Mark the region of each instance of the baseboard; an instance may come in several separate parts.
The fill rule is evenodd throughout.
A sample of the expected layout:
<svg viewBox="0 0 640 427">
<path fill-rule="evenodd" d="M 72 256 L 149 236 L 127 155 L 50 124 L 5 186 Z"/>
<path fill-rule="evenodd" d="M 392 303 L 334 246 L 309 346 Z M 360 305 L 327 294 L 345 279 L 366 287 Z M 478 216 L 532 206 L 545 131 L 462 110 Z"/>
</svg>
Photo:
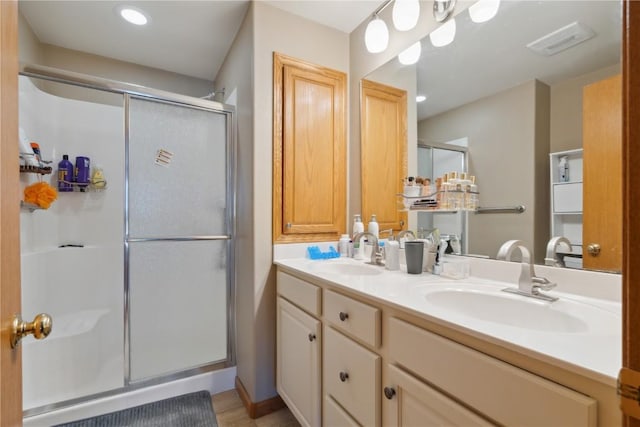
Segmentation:
<svg viewBox="0 0 640 427">
<path fill-rule="evenodd" d="M 276 411 L 285 407 L 285 404 L 281 397 L 277 395 L 271 398 L 258 402 L 252 402 L 250 397 L 238 376 L 235 376 L 235 386 L 239 396 L 247 412 L 248 416 L 252 419 L 258 418 Z"/>
</svg>

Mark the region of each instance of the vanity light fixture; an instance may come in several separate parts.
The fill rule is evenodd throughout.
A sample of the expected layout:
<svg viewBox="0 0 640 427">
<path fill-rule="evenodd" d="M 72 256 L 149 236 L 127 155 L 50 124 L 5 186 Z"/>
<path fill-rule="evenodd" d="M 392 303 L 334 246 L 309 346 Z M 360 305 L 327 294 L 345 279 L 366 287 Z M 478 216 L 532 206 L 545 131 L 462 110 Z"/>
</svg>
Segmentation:
<svg viewBox="0 0 640 427">
<path fill-rule="evenodd" d="M 420 5 L 418 0 L 395 0 L 392 12 L 393 23 L 396 30 L 401 31 L 408 31 L 415 27 L 418 21 L 420 10 Z"/>
<path fill-rule="evenodd" d="M 438 22 L 443 22 L 450 16 L 454 9 L 456 4 L 456 0 L 435 0 L 433 4 L 433 13 L 434 19 Z"/>
<path fill-rule="evenodd" d="M 129 6 L 122 6 L 118 8 L 118 14 L 124 19 L 128 22 L 140 26 L 145 25 L 149 22 L 149 18 L 144 12 L 137 8 Z"/>
<path fill-rule="evenodd" d="M 373 18 L 367 26 L 365 33 L 365 43 L 367 50 L 371 53 L 378 53 L 382 52 L 387 48 L 389 39 L 389 33 L 385 22 L 375 14 Z"/>
<path fill-rule="evenodd" d="M 365 33 L 365 43 L 367 50 L 371 53 L 378 53 L 382 52 L 387 48 L 389 39 L 389 32 L 385 22 L 378 15 L 390 4 L 392 0 L 387 0 L 373 13 L 372 18 L 368 24 Z"/>
<path fill-rule="evenodd" d="M 454 18 L 453 18 L 429 34 L 429 37 L 434 47 L 441 47 L 445 46 L 449 44 L 454 40 L 456 31 L 456 22 Z"/>
<path fill-rule="evenodd" d="M 416 102 L 421 103 L 419 102 L 424 102 L 427 98 L 427 96 L 423 95 L 417 95 L 416 98 Z"/>
<path fill-rule="evenodd" d="M 500 0 L 479 0 L 478 2 L 470 6 L 468 10 L 471 20 L 476 23 L 482 23 L 488 21 L 493 18 L 497 14 L 500 4 Z"/>
<path fill-rule="evenodd" d="M 398 55 L 398 59 L 401 64 L 406 65 L 411 65 L 417 63 L 420 57 L 421 53 L 421 43 L 422 42 L 418 41 L 402 52 Z"/>
</svg>

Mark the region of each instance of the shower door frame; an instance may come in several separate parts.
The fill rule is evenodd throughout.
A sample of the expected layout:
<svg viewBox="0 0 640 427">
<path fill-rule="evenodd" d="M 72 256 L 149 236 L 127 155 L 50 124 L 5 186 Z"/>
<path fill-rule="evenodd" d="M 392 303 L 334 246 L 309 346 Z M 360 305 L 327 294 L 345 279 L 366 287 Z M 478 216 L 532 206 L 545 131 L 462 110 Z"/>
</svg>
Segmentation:
<svg viewBox="0 0 640 427">
<path fill-rule="evenodd" d="M 124 332 L 123 350 L 125 363 L 123 369 L 124 387 L 117 388 L 26 410 L 23 409 L 23 417 L 33 416 L 101 398 L 120 394 L 229 367 L 236 365 L 235 343 L 235 246 L 236 226 L 235 222 L 236 200 L 236 153 L 237 147 L 235 107 L 214 101 L 174 93 L 131 84 L 39 65 L 20 64 L 19 75 L 29 77 L 119 94 L 123 96 L 124 129 L 123 142 L 125 149 L 124 221 L 123 240 L 124 271 L 123 284 Z M 131 97 L 178 106 L 197 109 L 225 115 L 226 121 L 226 142 L 227 164 L 226 179 L 227 184 L 225 225 L 228 235 L 212 236 L 197 236 L 188 240 L 226 240 L 227 278 L 226 290 L 227 298 L 227 359 L 155 377 L 132 382 L 130 368 L 129 274 L 128 243 L 128 226 L 129 158 L 127 150 L 129 142 L 129 116 L 128 105 Z M 169 240 L 186 240 L 181 238 Z"/>
</svg>

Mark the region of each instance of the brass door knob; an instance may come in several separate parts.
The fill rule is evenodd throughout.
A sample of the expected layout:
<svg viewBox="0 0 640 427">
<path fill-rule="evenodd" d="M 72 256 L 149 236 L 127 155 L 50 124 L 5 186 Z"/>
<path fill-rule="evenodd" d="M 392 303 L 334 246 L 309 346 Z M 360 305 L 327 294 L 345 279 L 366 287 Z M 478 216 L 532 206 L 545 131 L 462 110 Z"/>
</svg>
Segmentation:
<svg viewBox="0 0 640 427">
<path fill-rule="evenodd" d="M 601 249 L 600 245 L 596 243 L 592 243 L 587 246 L 587 251 L 590 255 L 595 257 L 598 256 L 601 250 Z"/>
<path fill-rule="evenodd" d="M 12 321 L 12 327 L 10 341 L 11 339 L 11 347 L 15 348 L 22 338 L 32 333 L 35 339 L 44 339 L 51 333 L 52 327 L 52 319 L 50 315 L 41 312 L 40 314 L 36 315 L 32 322 L 24 322 L 19 314 L 15 315 Z"/>
</svg>

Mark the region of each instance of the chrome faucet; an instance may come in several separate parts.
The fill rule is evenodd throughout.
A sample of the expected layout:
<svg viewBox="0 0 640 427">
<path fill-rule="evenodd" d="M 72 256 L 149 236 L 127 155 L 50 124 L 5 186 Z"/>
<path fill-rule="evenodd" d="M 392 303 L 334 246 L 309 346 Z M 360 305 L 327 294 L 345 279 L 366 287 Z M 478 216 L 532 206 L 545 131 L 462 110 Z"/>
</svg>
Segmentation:
<svg viewBox="0 0 640 427">
<path fill-rule="evenodd" d="M 411 239 L 407 239 L 410 240 L 414 240 L 417 238 L 416 237 L 415 233 L 411 230 L 400 230 L 396 236 L 396 240 L 400 241 L 400 239 L 406 236 L 411 236 Z"/>
<path fill-rule="evenodd" d="M 356 243 L 360 245 L 360 241 L 363 237 L 367 237 L 372 242 L 373 246 L 371 254 L 371 258 L 369 263 L 373 265 L 384 265 L 384 257 L 380 248 L 379 242 L 377 237 L 372 233 L 366 231 L 354 234 L 352 240 L 355 247 Z"/>
<path fill-rule="evenodd" d="M 547 301 L 554 301 L 558 298 L 545 295 L 540 293 L 540 291 L 547 291 L 555 287 L 556 284 L 543 277 L 536 277 L 530 253 L 523 242 L 519 240 L 511 240 L 504 243 L 500 248 L 497 255 L 497 259 L 502 260 L 511 261 L 511 256 L 516 249 L 519 249 L 521 256 L 521 271 L 518 283 L 518 288 L 505 288 L 503 291 L 525 296 L 531 297 Z"/>
<path fill-rule="evenodd" d="M 564 257 L 565 256 L 557 253 L 558 246 L 562 245 L 568 247 L 568 252 L 572 252 L 571 242 L 565 237 L 558 236 L 554 237 L 548 242 L 546 250 L 545 265 L 549 266 L 560 267 L 565 267 Z"/>
</svg>

